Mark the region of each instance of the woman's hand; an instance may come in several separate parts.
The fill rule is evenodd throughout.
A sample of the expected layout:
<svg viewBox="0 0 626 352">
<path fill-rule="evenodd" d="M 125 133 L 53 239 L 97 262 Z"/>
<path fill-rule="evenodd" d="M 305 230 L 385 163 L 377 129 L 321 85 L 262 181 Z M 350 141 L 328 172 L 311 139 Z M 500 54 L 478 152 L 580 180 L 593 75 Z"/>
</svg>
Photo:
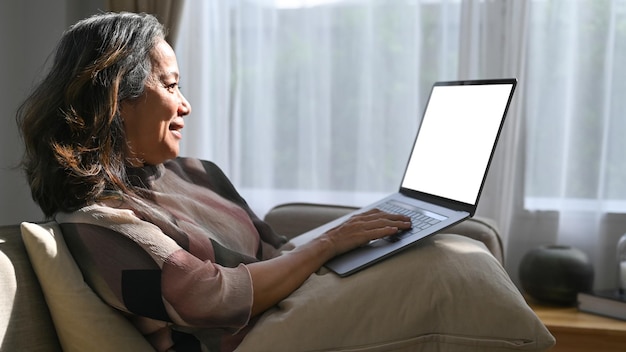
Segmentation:
<svg viewBox="0 0 626 352">
<path fill-rule="evenodd" d="M 411 228 L 411 221 L 409 217 L 402 215 L 390 214 L 377 209 L 373 209 L 366 212 L 355 215 L 342 224 L 330 230 L 321 236 L 320 240 L 328 240 L 334 250 L 330 258 L 355 248 L 366 244 L 373 240 L 396 234 L 399 231 Z"/>
<path fill-rule="evenodd" d="M 337 255 L 366 244 L 372 240 L 395 234 L 400 230 L 411 228 L 410 218 L 400 215 L 394 215 L 375 209 L 354 216 L 342 224 L 330 230 L 319 237 L 276 258 L 247 265 L 252 279 L 254 296 L 252 310 L 253 316 L 261 313 L 289 295 L 299 287 L 311 274 L 315 272 L 327 261 Z"/>
</svg>

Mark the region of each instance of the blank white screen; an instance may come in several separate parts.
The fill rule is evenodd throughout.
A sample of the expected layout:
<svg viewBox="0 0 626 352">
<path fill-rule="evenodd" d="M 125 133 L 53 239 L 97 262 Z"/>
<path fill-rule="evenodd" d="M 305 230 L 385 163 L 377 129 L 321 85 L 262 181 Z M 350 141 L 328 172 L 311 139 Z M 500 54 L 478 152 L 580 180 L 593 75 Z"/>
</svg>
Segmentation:
<svg viewBox="0 0 626 352">
<path fill-rule="evenodd" d="M 481 186 L 513 85 L 509 84 L 480 84 L 478 85 L 435 86 L 432 91 L 402 185 L 402 187 L 463 202 L 469 204 L 474 204 Z"/>
</svg>

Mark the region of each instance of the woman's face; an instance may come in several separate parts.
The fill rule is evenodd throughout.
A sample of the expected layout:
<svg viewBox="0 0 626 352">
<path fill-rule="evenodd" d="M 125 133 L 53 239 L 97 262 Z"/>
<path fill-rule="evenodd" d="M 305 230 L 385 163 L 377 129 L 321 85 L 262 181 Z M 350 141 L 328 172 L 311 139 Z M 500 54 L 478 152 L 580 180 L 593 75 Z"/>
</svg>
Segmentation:
<svg viewBox="0 0 626 352">
<path fill-rule="evenodd" d="M 120 111 L 125 129 L 130 160 L 136 160 L 140 163 L 155 165 L 177 156 L 179 152 L 179 143 L 182 137 L 181 132 L 184 125 L 183 117 L 191 112 L 191 107 L 178 88 L 179 72 L 176 57 L 172 48 L 164 40 L 160 40 L 151 51 L 150 55 L 152 66 L 152 72 L 146 83 L 145 93 L 136 100 L 120 102 Z"/>
</svg>

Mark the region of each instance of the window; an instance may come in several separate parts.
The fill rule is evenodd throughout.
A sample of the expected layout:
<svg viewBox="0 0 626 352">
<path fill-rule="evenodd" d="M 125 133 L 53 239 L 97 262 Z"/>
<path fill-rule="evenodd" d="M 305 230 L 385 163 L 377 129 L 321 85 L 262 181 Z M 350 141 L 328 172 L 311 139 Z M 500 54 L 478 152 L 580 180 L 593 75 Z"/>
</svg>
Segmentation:
<svg viewBox="0 0 626 352">
<path fill-rule="evenodd" d="M 526 206 L 531 209 L 556 210 L 564 209 L 581 210 L 601 209 L 613 212 L 626 212 L 626 143 L 622 137 L 626 132 L 626 80 L 626 67 L 626 14 L 624 1 L 533 1 L 531 16 L 528 58 L 527 97 L 528 137 Z"/>
</svg>

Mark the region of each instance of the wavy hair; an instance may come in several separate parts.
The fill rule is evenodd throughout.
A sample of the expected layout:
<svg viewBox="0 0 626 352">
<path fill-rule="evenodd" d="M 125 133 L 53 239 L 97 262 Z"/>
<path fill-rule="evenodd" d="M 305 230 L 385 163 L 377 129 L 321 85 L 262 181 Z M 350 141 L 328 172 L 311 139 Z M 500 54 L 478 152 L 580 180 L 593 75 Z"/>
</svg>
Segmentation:
<svg viewBox="0 0 626 352">
<path fill-rule="evenodd" d="M 18 109 L 16 119 L 25 145 L 25 149 L 21 164 L 26 174 L 34 199 L 48 218 L 60 211 L 73 211 L 85 205 L 93 203 L 109 194 L 132 191 L 126 172 L 126 138 L 119 110 L 120 101 L 138 99 L 144 92 L 145 84 L 151 72 L 151 63 L 149 55 L 157 40 L 165 37 L 165 30 L 155 17 L 147 14 L 123 13 L 103 13 L 79 21 L 64 33 L 54 52 L 52 65 L 48 73 Z"/>
</svg>

